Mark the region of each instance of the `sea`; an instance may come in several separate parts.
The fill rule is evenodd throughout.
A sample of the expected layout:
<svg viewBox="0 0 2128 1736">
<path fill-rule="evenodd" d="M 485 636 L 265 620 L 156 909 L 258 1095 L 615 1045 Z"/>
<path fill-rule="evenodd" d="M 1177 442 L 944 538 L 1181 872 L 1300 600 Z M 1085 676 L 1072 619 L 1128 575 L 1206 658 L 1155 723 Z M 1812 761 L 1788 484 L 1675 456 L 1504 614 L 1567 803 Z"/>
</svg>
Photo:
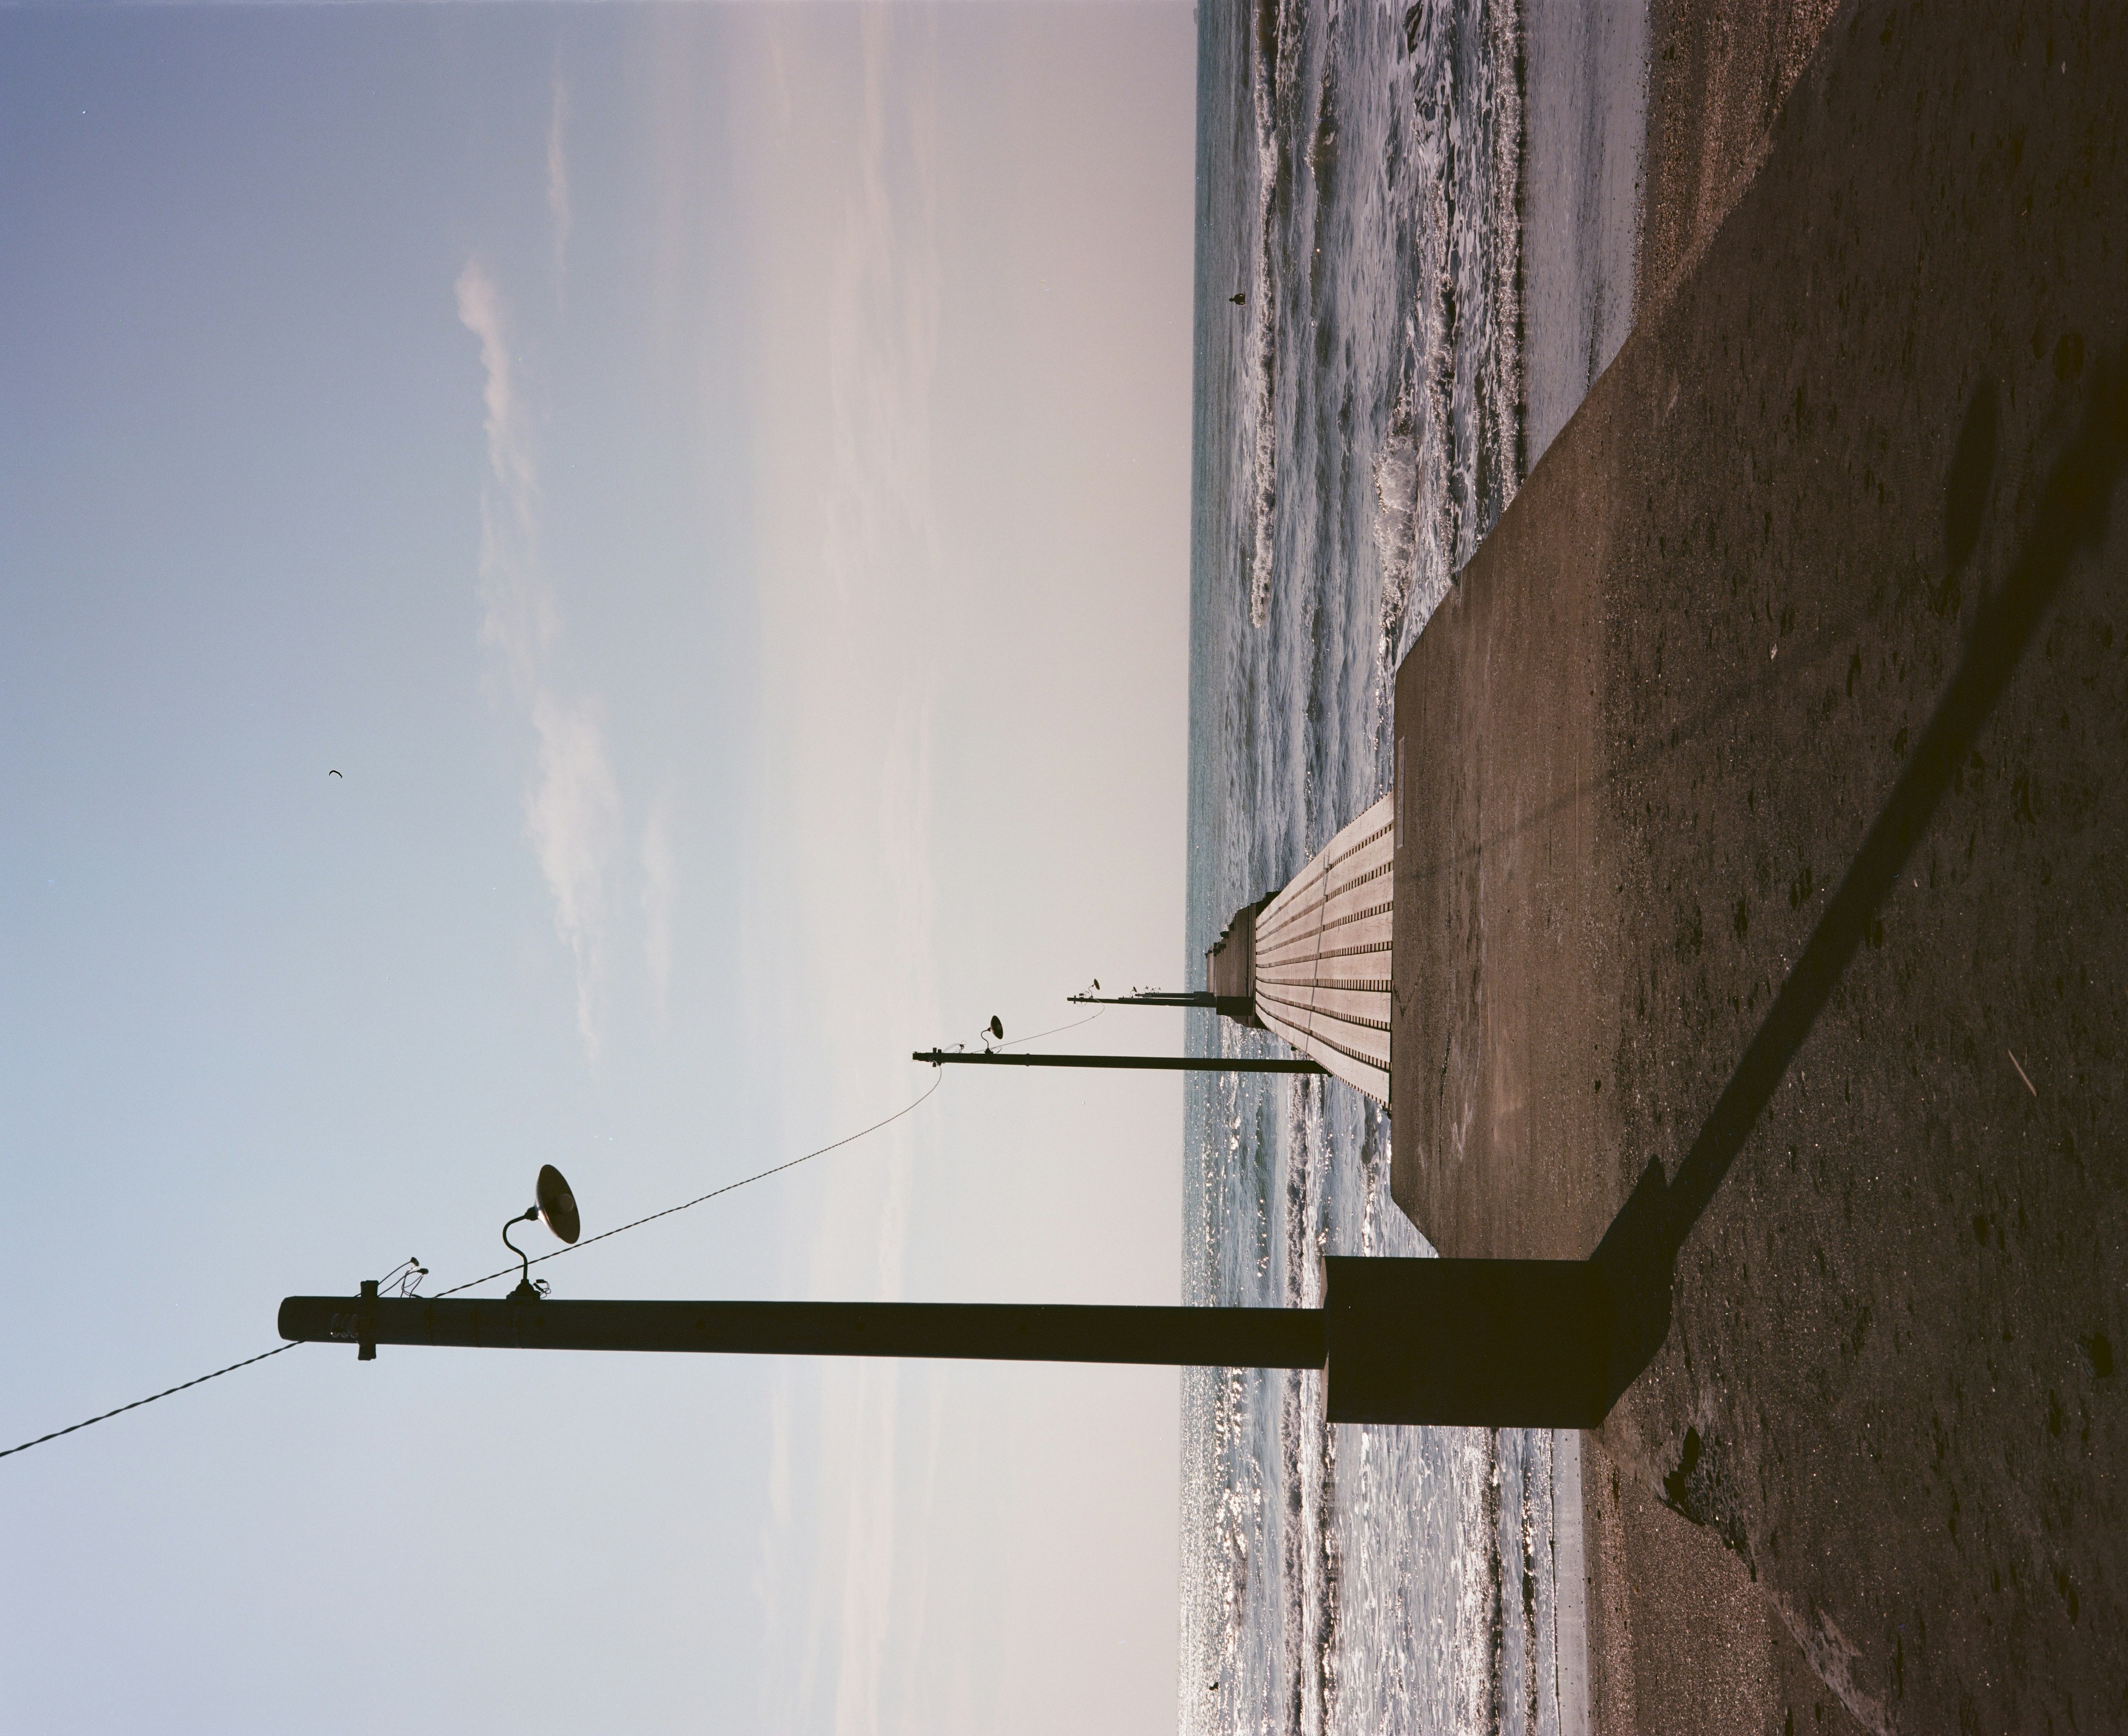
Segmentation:
<svg viewBox="0 0 2128 1736">
<path fill-rule="evenodd" d="M 1631 327 L 1646 107 L 1645 0 L 1476 0 L 1413 6 L 1263 0 L 1199 9 L 1187 979 L 1235 910 L 1284 885 L 1332 834 L 1390 786 L 1394 672 L 1459 571 Z M 1588 1726 L 1581 1647 L 1578 1440 L 1544 1431 L 1329 1426 L 1318 1373 L 1190 1370 L 1184 1382 L 1180 1724 L 1184 1732 L 1579 1733 Z M 1317 1305 L 1324 1253 L 1425 1256 L 1434 1251 L 1389 1197 L 1393 1126 L 1387 1111 L 1336 1080 L 1193 1074 L 1185 1122 L 1185 1300 L 1210 1305 Z M 1193 1013 L 1197 1051 L 1277 1054 L 1278 1042 Z"/>
</svg>

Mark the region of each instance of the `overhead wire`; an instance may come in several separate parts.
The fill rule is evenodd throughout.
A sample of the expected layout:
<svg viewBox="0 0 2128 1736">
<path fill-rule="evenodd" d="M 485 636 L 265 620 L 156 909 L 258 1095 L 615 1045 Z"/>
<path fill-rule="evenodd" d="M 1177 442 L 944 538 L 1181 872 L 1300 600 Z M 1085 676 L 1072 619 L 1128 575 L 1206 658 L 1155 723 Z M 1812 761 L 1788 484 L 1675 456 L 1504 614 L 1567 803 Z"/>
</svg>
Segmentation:
<svg viewBox="0 0 2128 1736">
<path fill-rule="evenodd" d="M 992 1047 L 1000 1050 L 1009 1048 L 1019 1045 L 1038 1041 L 1044 1037 L 1079 1027 L 1104 1016 L 1110 1009 L 1104 1008 L 1091 1015 L 1028 1036 L 996 1042 Z"/>
<path fill-rule="evenodd" d="M 7 1457 L 64 1436 L 261 1361 L 299 1347 L 299 1341 L 288 1341 L 266 1351 L 74 1424 L 0 1451 L 0 1457 Z"/>
<path fill-rule="evenodd" d="M 939 1079 L 934 1079 L 931 1085 L 915 1099 L 895 1113 L 856 1132 L 803 1155 L 724 1185 L 681 1203 L 656 1212 L 527 1261 L 528 1265 L 559 1259 L 642 1226 L 687 1210 L 730 1192 L 786 1171 L 874 1133 L 913 1112 L 938 1089 Z M 435 1299 L 444 1297 L 511 1274 L 511 1268 L 505 1268 L 435 1293 Z"/>
<path fill-rule="evenodd" d="M 944 1075 L 941 1069 L 929 1086 L 913 1101 L 881 1121 L 800 1156 L 718 1187 L 689 1200 L 645 1216 L 534 1259 L 530 1264 L 544 1263 L 693 1207 L 743 1187 L 782 1173 L 875 1133 L 910 1114 L 937 1092 Z M 292 1340 L 69 1425 L 0 1450 L 0 1459 L 18 1454 L 300 1347 L 304 1340 Z M 440 1299 L 510 1274 L 506 1268 L 436 1293 L 436 1297 L 414 1300 Z"/>
</svg>

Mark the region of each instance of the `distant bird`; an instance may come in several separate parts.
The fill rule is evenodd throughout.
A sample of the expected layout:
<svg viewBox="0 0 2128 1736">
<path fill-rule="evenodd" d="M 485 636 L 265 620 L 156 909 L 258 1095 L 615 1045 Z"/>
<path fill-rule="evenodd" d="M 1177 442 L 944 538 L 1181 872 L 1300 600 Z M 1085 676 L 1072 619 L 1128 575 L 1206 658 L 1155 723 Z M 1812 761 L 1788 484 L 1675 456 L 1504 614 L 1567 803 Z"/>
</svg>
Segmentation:
<svg viewBox="0 0 2128 1736">
<path fill-rule="evenodd" d="M 330 771 L 329 776 L 337 778 L 343 778 L 343 775 L 335 768 Z"/>
<path fill-rule="evenodd" d="M 1232 303 L 1237 306 L 1245 305 L 1247 301 L 1247 296 L 1245 292 L 1237 292 L 1228 298 Z"/>
</svg>

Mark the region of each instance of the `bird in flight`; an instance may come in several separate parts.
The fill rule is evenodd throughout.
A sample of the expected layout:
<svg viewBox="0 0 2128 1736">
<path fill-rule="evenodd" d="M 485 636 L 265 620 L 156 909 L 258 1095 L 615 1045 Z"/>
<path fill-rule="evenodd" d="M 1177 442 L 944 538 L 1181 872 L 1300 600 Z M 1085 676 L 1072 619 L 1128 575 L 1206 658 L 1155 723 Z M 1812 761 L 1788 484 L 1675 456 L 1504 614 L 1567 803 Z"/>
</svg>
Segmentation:
<svg viewBox="0 0 2128 1736">
<path fill-rule="evenodd" d="M 344 780 L 342 774 L 335 768 L 330 771 L 329 775 L 336 778 L 341 778 Z"/>
</svg>

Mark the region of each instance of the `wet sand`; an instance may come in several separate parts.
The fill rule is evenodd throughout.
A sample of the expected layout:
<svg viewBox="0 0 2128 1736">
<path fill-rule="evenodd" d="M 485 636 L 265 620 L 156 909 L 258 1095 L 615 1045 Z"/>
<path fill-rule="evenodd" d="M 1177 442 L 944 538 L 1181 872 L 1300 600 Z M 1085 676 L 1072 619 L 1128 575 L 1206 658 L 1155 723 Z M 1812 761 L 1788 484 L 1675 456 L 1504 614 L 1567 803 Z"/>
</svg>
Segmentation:
<svg viewBox="0 0 2128 1736">
<path fill-rule="evenodd" d="M 1646 27 L 1649 40 L 1646 138 L 1642 164 L 1642 207 L 1636 273 L 1636 319 L 1644 320 L 1666 301 L 1743 195 L 1766 159 L 1782 110 L 1839 8 L 1838 0 L 1765 0 L 1749 7 L 1718 3 L 1718 0 L 1651 0 Z"/>
<path fill-rule="evenodd" d="M 1448 1255 L 1584 1258 L 1614 1228 L 1606 1255 L 1659 1349 L 1583 1453 L 1590 1703 L 1603 1730 L 2065 1730 L 2128 1726 L 2128 1520 L 2115 1466 L 2128 1461 L 2128 1417 L 2114 1358 L 2128 1330 L 2128 1159 L 2122 1140 L 2128 985 L 2128 33 L 2117 17 L 2039 6 L 1846 7 L 1805 64 L 1795 24 L 1718 27 L 1711 7 L 1655 8 L 1641 309 L 1632 337 L 1537 466 L 1398 675 L 1399 755 L 1394 1193 Z"/>
</svg>

